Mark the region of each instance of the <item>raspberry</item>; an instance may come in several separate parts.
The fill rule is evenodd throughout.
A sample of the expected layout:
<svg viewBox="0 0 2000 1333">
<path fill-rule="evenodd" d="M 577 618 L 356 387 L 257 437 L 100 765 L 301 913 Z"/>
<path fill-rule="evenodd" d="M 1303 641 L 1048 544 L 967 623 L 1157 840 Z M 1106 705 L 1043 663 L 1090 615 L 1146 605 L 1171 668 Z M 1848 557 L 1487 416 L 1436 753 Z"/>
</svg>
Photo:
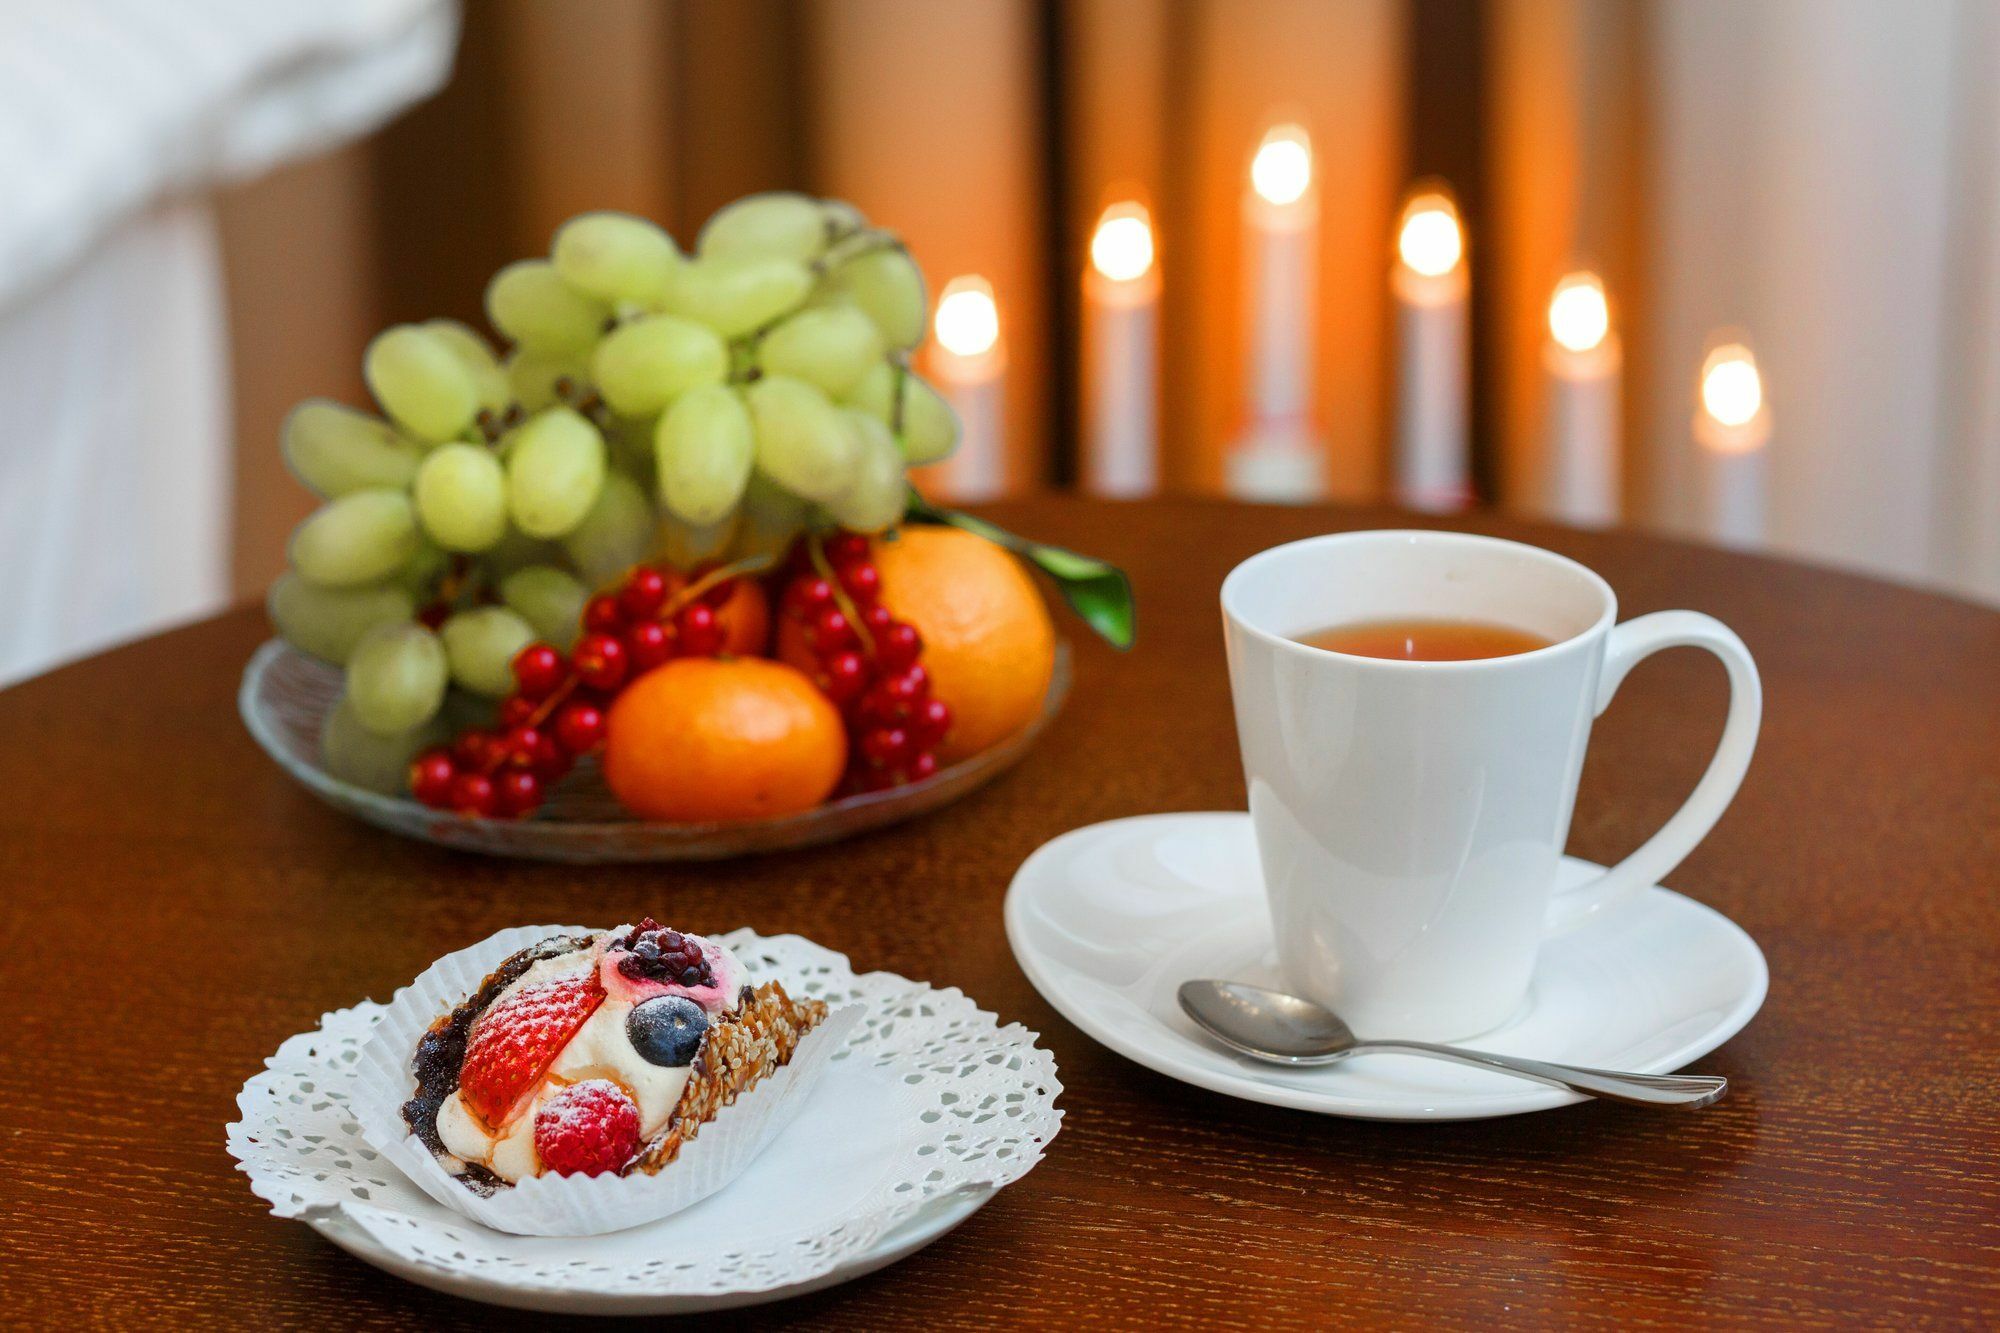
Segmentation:
<svg viewBox="0 0 2000 1333">
<path fill-rule="evenodd" d="M 604 999 L 604 991 L 594 971 L 523 990 L 489 1008 L 472 1026 L 460 1075 L 460 1099 L 491 1127 L 505 1125 L 516 1105 L 537 1086 L 554 1059 Z"/>
<path fill-rule="evenodd" d="M 619 1171 L 634 1155 L 639 1145 L 640 1117 L 634 1101 L 617 1085 L 602 1078 L 572 1084 L 545 1102 L 535 1119 L 535 1145 L 544 1169 L 558 1175 L 595 1175 Z"/>
</svg>

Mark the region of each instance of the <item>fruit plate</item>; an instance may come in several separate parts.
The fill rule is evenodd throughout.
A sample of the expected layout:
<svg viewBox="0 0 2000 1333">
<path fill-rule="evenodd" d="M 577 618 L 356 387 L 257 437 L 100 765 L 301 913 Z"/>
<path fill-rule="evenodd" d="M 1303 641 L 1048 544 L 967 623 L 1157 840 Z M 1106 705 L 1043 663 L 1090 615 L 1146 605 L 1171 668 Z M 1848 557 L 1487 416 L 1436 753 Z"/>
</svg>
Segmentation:
<svg viewBox="0 0 2000 1333">
<path fill-rule="evenodd" d="M 380 794 L 336 778 L 318 765 L 319 734 L 325 717 L 339 696 L 342 672 L 276 639 L 261 645 L 246 667 L 239 694 L 239 712 L 255 740 L 289 775 L 328 804 L 378 827 L 444 846 L 492 855 L 575 863 L 710 860 L 819 845 L 927 813 L 964 796 L 1006 771 L 1024 756 L 1062 706 L 1072 680 L 1069 644 L 1059 641 L 1049 688 L 1037 715 L 1017 734 L 918 783 L 841 798 L 796 815 L 726 823 L 674 824 L 638 819 L 622 809 L 605 786 L 594 762 L 586 759 L 532 818 L 517 821 L 471 818 L 432 809 L 411 799 Z"/>
</svg>

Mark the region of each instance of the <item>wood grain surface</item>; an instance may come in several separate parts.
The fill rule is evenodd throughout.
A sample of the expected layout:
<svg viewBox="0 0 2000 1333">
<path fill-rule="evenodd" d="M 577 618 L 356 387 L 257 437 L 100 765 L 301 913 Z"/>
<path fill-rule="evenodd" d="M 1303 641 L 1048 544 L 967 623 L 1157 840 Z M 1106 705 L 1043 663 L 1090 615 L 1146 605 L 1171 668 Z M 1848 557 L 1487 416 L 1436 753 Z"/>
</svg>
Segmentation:
<svg viewBox="0 0 2000 1333">
<path fill-rule="evenodd" d="M 1659 1115 L 1595 1103 L 1504 1121 L 1428 1126 L 1351 1122 L 1241 1103 L 1152 1074 L 1094 1045 L 1044 1004 L 1010 958 L 999 910 L 1012 871 L 1030 851 L 1065 829 L 1139 812 L 1243 806 L 1215 599 L 1225 570 L 1255 549 L 1321 531 L 1402 521 L 1390 513 L 1157 502 L 1125 506 L 1040 499 L 992 510 L 1005 525 L 1119 560 L 1133 572 L 1141 605 L 1138 649 L 1120 656 L 1072 628 L 1079 670 L 1069 709 L 1017 771 L 941 814 L 829 848 L 707 867 L 570 868 L 489 860 L 398 839 L 325 809 L 258 752 L 234 714 L 238 673 L 267 628 L 247 609 L 84 662 L 0 693 L 0 1324 L 371 1328 L 507 1326 L 525 1318 L 420 1290 L 367 1267 L 254 1199 L 222 1147 L 236 1091 L 283 1038 L 364 997 L 383 998 L 439 954 L 514 923 L 660 916 L 698 930 L 800 931 L 873 967 L 962 987 L 984 1005 L 1040 1031 L 1060 1063 L 1067 1119 L 1044 1164 L 946 1238 L 877 1276 L 715 1323 L 838 1328 L 1491 1326 L 1748 1324 L 1988 1326 L 2000 1321 L 2000 613 L 1822 570 L 1627 535 L 1586 535 L 1475 517 L 1463 525 L 1549 545 L 1604 572 L 1630 615 L 1681 605 L 1717 614 L 1743 634 L 1765 673 L 1767 712 L 1759 755 L 1732 811 L 1671 881 L 1744 925 L 1770 958 L 1770 999 L 1748 1030 L 1695 1067 L 1730 1076 L 1730 1097 L 1699 1115 Z M 1642 666 L 1598 725 L 1571 851 L 1613 860 L 1661 822 L 1692 784 L 1721 724 L 1721 670 L 1691 651 Z"/>
</svg>

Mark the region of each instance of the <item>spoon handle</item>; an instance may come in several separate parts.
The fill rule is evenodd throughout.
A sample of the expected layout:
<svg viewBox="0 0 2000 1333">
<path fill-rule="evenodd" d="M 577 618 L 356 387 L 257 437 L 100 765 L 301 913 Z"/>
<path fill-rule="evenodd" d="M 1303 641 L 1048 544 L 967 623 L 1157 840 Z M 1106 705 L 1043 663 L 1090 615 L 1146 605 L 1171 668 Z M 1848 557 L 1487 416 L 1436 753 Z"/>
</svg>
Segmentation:
<svg viewBox="0 0 2000 1333">
<path fill-rule="evenodd" d="M 1699 1108 L 1717 1102 L 1727 1090 L 1727 1080 L 1719 1076 L 1687 1075 L 1653 1075 L 1601 1070 L 1415 1041 L 1395 1040 L 1369 1040 L 1358 1043 L 1353 1051 L 1391 1051 L 1432 1056 L 1475 1067 L 1503 1072 L 1608 1100 L 1653 1107 Z"/>
</svg>

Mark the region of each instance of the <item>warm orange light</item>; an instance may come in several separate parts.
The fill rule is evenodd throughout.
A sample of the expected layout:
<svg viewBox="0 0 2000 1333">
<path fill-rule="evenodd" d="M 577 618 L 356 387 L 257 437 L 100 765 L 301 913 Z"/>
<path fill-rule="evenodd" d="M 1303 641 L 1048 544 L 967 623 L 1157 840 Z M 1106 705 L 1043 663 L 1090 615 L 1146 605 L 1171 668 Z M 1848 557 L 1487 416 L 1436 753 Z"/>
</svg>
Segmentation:
<svg viewBox="0 0 2000 1333">
<path fill-rule="evenodd" d="M 1418 274 L 1428 277 L 1439 277 L 1449 273 L 1460 264 L 1464 250 L 1463 234 L 1455 203 L 1446 193 L 1426 189 L 1412 196 L 1404 207 L 1398 234 L 1398 252 L 1404 265 Z"/>
<path fill-rule="evenodd" d="M 1700 393 L 1703 409 L 1717 424 L 1732 428 L 1745 426 L 1757 417 L 1763 406 L 1761 378 L 1753 353 L 1739 342 L 1716 347 L 1708 356 L 1701 374 Z"/>
<path fill-rule="evenodd" d="M 938 342 L 945 350 L 961 357 L 976 357 L 993 350 L 999 339 L 999 319 L 992 285 L 983 277 L 968 275 L 953 279 L 945 286 L 934 315 L 934 331 Z"/>
<path fill-rule="evenodd" d="M 1134 281 L 1144 276 L 1153 266 L 1154 246 L 1149 214 L 1143 205 L 1130 201 L 1112 204 L 1101 215 L 1090 244 L 1090 255 L 1093 268 L 1106 278 L 1118 282 Z"/>
<path fill-rule="evenodd" d="M 1551 336 L 1563 348 L 1576 353 L 1590 352 L 1602 344 L 1609 332 L 1609 310 L 1604 285 L 1596 275 L 1588 272 L 1577 272 L 1565 276 L 1557 284 L 1549 306 L 1548 319 Z"/>
<path fill-rule="evenodd" d="M 1251 163 L 1251 182 L 1256 193 L 1267 202 L 1281 206 L 1295 203 L 1305 196 L 1312 184 L 1313 164 L 1310 138 L 1304 127 L 1294 122 L 1273 126 L 1264 136 Z"/>
</svg>

